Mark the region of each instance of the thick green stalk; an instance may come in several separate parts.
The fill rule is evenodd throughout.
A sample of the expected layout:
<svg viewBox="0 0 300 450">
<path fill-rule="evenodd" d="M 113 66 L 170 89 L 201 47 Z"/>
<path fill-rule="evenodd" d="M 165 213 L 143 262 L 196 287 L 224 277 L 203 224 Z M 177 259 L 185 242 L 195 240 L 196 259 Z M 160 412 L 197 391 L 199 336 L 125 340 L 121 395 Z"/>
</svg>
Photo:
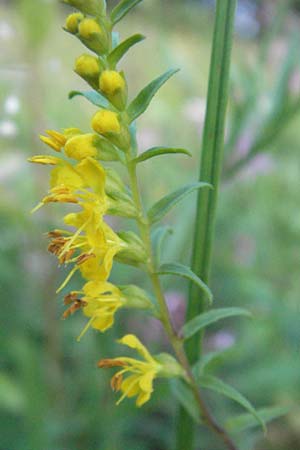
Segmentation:
<svg viewBox="0 0 300 450">
<path fill-rule="evenodd" d="M 209 279 L 215 223 L 215 219 L 224 144 L 224 134 L 229 85 L 229 76 L 236 4 L 236 0 L 217 0 L 214 32 L 210 70 L 207 105 L 202 148 L 200 175 L 200 180 L 209 183 L 213 186 L 213 190 L 199 190 L 197 205 L 194 242 L 192 261 L 192 269 L 204 282 L 208 283 Z M 179 416 L 177 439 L 177 450 L 192 450 L 194 446 L 194 425 L 187 417 L 187 413 L 181 408 Z M 187 313 L 187 321 L 206 310 L 208 305 L 206 296 L 192 283 L 189 290 L 189 299 Z M 191 364 L 197 361 L 201 352 L 201 333 L 192 337 L 186 346 L 187 355 Z"/>
</svg>

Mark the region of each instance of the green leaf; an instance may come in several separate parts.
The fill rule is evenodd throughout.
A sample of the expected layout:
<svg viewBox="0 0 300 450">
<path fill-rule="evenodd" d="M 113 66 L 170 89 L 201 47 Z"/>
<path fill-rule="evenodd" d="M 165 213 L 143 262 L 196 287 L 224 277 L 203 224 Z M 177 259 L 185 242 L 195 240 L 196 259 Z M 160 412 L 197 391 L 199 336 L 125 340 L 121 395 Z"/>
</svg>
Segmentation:
<svg viewBox="0 0 300 450">
<path fill-rule="evenodd" d="M 112 11 L 111 14 L 111 20 L 113 24 L 114 25 L 120 21 L 129 11 L 142 1 L 143 0 L 121 0 L 115 7 Z"/>
<path fill-rule="evenodd" d="M 164 242 L 168 234 L 172 234 L 173 232 L 171 228 L 166 226 L 160 226 L 152 231 L 151 237 L 152 241 L 153 251 L 155 263 L 156 267 L 160 264 L 161 254 Z"/>
<path fill-rule="evenodd" d="M 239 432 L 258 426 L 257 420 L 252 416 L 254 415 L 246 413 L 235 417 L 229 418 L 225 424 L 225 428 L 230 432 Z M 289 412 L 291 408 L 287 407 L 271 407 L 267 408 L 264 408 L 257 410 L 257 414 L 264 423 L 268 423 L 275 419 L 276 419 L 285 415 Z"/>
<path fill-rule="evenodd" d="M 127 111 L 129 119 L 131 122 L 141 115 L 145 111 L 149 105 L 152 99 L 163 84 L 173 75 L 178 72 L 178 69 L 171 69 L 160 76 L 147 85 L 130 104 Z"/>
<path fill-rule="evenodd" d="M 190 152 L 184 149 L 179 148 L 161 147 L 154 147 L 150 149 L 141 154 L 136 158 L 132 161 L 136 164 L 147 160 L 154 157 L 167 154 L 184 154 L 190 156 L 192 156 Z"/>
<path fill-rule="evenodd" d="M 230 308 L 221 308 L 212 310 L 201 314 L 197 316 L 193 319 L 186 323 L 182 328 L 181 332 L 184 338 L 188 339 L 200 330 L 220 320 L 231 317 L 236 316 L 245 316 L 252 317 L 251 313 L 243 308 L 232 307 Z"/>
<path fill-rule="evenodd" d="M 100 94 L 95 91 L 71 91 L 68 96 L 69 99 L 72 99 L 77 96 L 82 96 L 88 100 L 91 103 L 97 106 L 105 109 L 109 109 L 111 106 L 107 99 Z"/>
<path fill-rule="evenodd" d="M 145 38 L 146 37 L 140 34 L 135 34 L 124 41 L 115 47 L 113 51 L 108 55 L 107 60 L 109 65 L 114 68 L 121 59 L 132 46 L 144 40 Z"/>
<path fill-rule="evenodd" d="M 172 392 L 179 402 L 193 419 L 196 423 L 201 424 L 202 422 L 201 417 L 200 419 L 199 409 L 194 396 L 191 390 L 187 384 L 183 381 L 179 379 L 173 379 L 170 383 Z"/>
<path fill-rule="evenodd" d="M 210 303 L 212 303 L 213 297 L 212 293 L 208 286 L 188 267 L 178 263 L 167 263 L 160 266 L 157 273 L 160 275 L 174 275 L 182 277 L 187 279 L 193 282 L 204 291 L 208 298 Z"/>
<path fill-rule="evenodd" d="M 198 182 L 194 183 L 188 184 L 171 193 L 164 197 L 152 206 L 148 213 L 148 218 L 152 224 L 159 221 L 175 206 L 189 194 L 199 189 L 204 188 L 212 188 L 208 183 Z"/>
<path fill-rule="evenodd" d="M 247 410 L 255 419 L 262 427 L 264 431 L 266 431 L 266 427 L 263 419 L 259 415 L 255 409 L 252 405 L 241 393 L 231 386 L 225 383 L 221 380 L 215 377 L 206 375 L 207 376 L 202 376 L 197 380 L 201 387 L 208 389 L 223 395 L 228 398 L 229 398 L 239 404 Z"/>
</svg>

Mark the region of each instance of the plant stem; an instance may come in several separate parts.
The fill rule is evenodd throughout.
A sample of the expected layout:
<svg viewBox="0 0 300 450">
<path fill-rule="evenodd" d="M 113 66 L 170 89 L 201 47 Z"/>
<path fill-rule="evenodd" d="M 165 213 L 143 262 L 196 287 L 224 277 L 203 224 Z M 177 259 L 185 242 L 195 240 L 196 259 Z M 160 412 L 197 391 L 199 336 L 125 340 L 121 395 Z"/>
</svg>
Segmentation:
<svg viewBox="0 0 300 450">
<path fill-rule="evenodd" d="M 190 366 L 187 356 L 185 352 L 183 343 L 174 330 L 165 298 L 161 285 L 159 277 L 156 272 L 151 241 L 150 226 L 148 219 L 145 215 L 138 186 L 137 176 L 135 163 L 131 163 L 129 154 L 127 156 L 127 165 L 130 181 L 130 185 L 135 205 L 138 212 L 137 221 L 141 237 L 145 246 L 149 259 L 147 265 L 147 271 L 152 283 L 153 290 L 156 296 L 159 306 L 161 317 L 161 321 L 171 344 L 179 362 L 182 366 L 185 372 L 188 381 L 199 407 L 199 411 L 204 423 L 215 433 L 220 437 L 229 450 L 237 450 L 230 438 L 222 428 L 217 423 L 208 410 L 203 400 Z"/>
<path fill-rule="evenodd" d="M 213 190 L 200 190 L 198 195 L 192 263 L 192 270 L 208 285 L 211 266 L 212 247 L 214 234 L 216 210 L 224 144 L 224 134 L 229 85 L 229 75 L 234 26 L 234 20 L 236 4 L 236 0 L 217 0 L 214 32 L 211 61 L 206 114 L 203 138 L 200 172 L 200 180 L 209 183 L 213 186 Z M 180 408 L 177 438 L 177 450 L 192 450 L 194 446 L 194 424 L 186 418 L 187 412 Z M 205 311 L 208 306 L 207 298 L 195 284 L 190 284 L 189 299 L 187 311 L 187 320 L 191 319 Z M 202 333 L 198 333 L 190 339 L 186 347 L 187 354 L 190 364 L 194 364 L 198 360 L 201 350 Z"/>
</svg>

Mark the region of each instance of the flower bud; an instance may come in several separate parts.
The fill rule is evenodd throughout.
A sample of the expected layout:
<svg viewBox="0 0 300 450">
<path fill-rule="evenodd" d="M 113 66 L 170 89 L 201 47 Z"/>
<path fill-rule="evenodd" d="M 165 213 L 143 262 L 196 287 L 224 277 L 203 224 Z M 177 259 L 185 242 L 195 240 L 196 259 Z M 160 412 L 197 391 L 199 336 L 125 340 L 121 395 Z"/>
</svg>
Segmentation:
<svg viewBox="0 0 300 450">
<path fill-rule="evenodd" d="M 94 145 L 94 134 L 80 134 L 72 137 L 68 140 L 65 146 L 65 152 L 68 157 L 73 158 L 77 160 L 81 160 L 88 157 L 95 157 L 97 154 L 97 149 Z"/>
<path fill-rule="evenodd" d="M 106 9 L 106 1 L 104 0 L 63 0 L 63 2 L 67 4 L 76 8 L 86 14 L 96 16 L 100 14 L 101 15 L 105 15 Z"/>
<path fill-rule="evenodd" d="M 97 80 L 99 76 L 100 70 L 100 62 L 98 58 L 94 56 L 87 54 L 83 54 L 76 59 L 75 63 L 75 67 L 74 69 L 77 74 L 90 84 L 93 88 L 98 89 Z"/>
<path fill-rule="evenodd" d="M 90 18 L 86 18 L 80 22 L 79 27 L 79 37 L 85 46 L 86 45 L 89 49 L 99 54 L 102 54 L 108 52 L 108 45 L 109 41 L 108 39 L 108 35 L 105 29 L 99 22 L 94 19 Z"/>
<path fill-rule="evenodd" d="M 79 13 L 74 13 L 72 14 L 71 14 L 67 17 L 65 25 L 66 30 L 73 34 L 77 34 L 79 29 L 79 25 L 80 23 L 84 18 L 83 14 Z"/>
<path fill-rule="evenodd" d="M 102 34 L 103 31 L 99 23 L 94 19 L 88 18 L 84 18 L 86 19 L 82 20 L 79 26 L 79 33 L 82 38 L 86 39 L 90 39 L 93 35 L 94 34 Z"/>
<path fill-rule="evenodd" d="M 134 285 L 128 285 L 126 286 L 118 286 L 122 296 L 122 300 L 124 300 L 124 306 L 128 308 L 147 309 L 153 309 L 153 305 L 146 292 L 142 289 Z"/>
<path fill-rule="evenodd" d="M 118 72 L 113 70 L 106 70 L 101 73 L 99 80 L 99 86 L 101 91 L 116 108 L 120 110 L 124 110 L 126 106 L 127 98 L 127 87 L 126 82 L 122 75 Z"/>
<path fill-rule="evenodd" d="M 114 112 L 106 110 L 99 110 L 94 116 L 92 120 L 92 127 L 97 133 L 105 135 L 105 134 L 110 133 L 115 133 L 119 134 L 121 131 L 121 126 L 119 121 L 118 114 Z"/>
<path fill-rule="evenodd" d="M 118 114 L 112 111 L 104 110 L 102 109 L 95 114 L 92 120 L 92 128 L 98 133 L 105 136 L 108 140 L 118 147 L 123 150 L 127 150 L 130 145 L 130 135 L 127 127 L 123 126 L 120 121 Z"/>
<path fill-rule="evenodd" d="M 117 233 L 120 239 L 126 244 L 115 257 L 116 260 L 122 263 L 131 265 L 135 266 L 139 266 L 141 264 L 148 262 L 148 256 L 145 248 L 143 243 L 139 237 L 134 233 L 130 231 L 129 232 L 125 231 Z"/>
</svg>

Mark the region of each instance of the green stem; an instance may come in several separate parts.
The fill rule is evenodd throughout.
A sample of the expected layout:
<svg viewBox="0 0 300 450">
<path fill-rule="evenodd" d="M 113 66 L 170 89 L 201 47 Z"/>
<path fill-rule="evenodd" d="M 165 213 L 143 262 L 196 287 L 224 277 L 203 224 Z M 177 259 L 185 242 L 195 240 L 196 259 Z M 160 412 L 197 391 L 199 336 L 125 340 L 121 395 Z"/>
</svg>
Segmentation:
<svg viewBox="0 0 300 450">
<path fill-rule="evenodd" d="M 210 71 L 206 117 L 205 121 L 201 159 L 200 180 L 209 183 L 213 186 L 213 190 L 200 190 L 198 195 L 192 263 L 192 269 L 205 283 L 209 283 L 216 211 L 224 143 L 224 134 L 229 84 L 229 75 L 235 16 L 236 0 L 217 0 L 214 33 Z M 194 424 L 187 420 L 185 411 L 181 408 L 179 416 L 177 439 L 177 450 L 192 450 L 194 446 Z M 207 298 L 195 284 L 190 284 L 189 299 L 187 311 L 187 320 L 191 319 L 205 311 L 208 306 Z M 202 335 L 198 334 L 192 337 L 186 346 L 187 355 L 191 365 L 197 361 L 201 352 Z"/>
<path fill-rule="evenodd" d="M 204 423 L 222 440 L 229 450 L 237 450 L 230 438 L 222 428 L 217 423 L 208 410 L 199 390 L 186 354 L 183 343 L 174 330 L 165 298 L 161 285 L 159 277 L 156 272 L 151 241 L 151 228 L 147 216 L 145 215 L 139 190 L 135 163 L 132 162 L 128 153 L 127 155 L 127 165 L 130 181 L 130 185 L 133 197 L 138 214 L 137 221 L 141 237 L 144 243 L 149 258 L 147 264 L 147 271 L 152 283 L 153 290 L 156 296 L 159 305 L 161 321 L 171 344 L 179 362 L 185 371 L 186 379 L 191 388 L 199 407 L 199 411 Z"/>
</svg>

